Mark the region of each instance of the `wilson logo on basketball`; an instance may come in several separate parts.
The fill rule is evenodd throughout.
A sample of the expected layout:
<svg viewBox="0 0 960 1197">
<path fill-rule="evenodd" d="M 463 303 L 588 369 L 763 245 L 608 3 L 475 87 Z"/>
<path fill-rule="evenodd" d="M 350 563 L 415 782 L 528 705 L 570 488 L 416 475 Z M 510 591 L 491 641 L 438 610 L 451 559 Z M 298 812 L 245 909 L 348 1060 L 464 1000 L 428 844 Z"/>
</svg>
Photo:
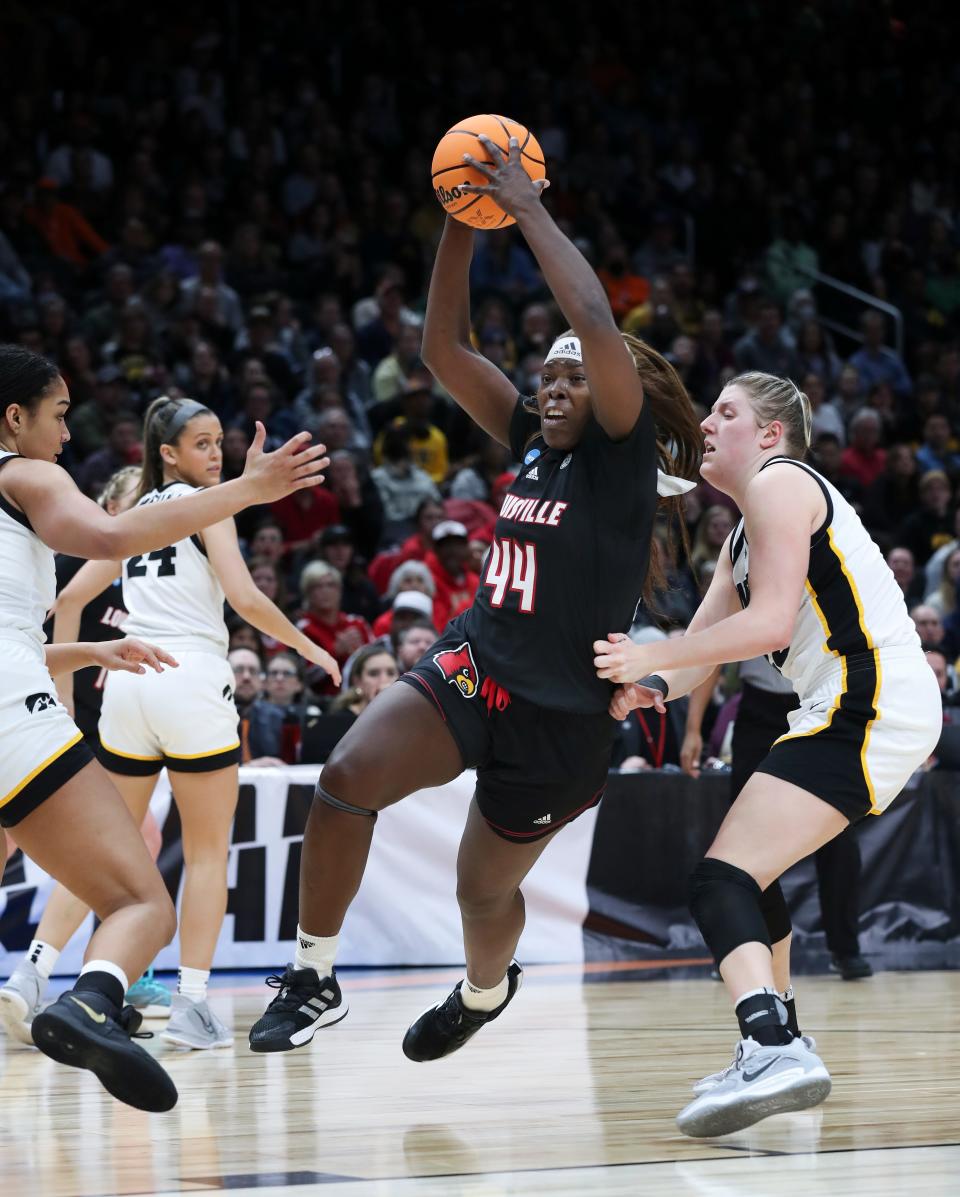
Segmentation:
<svg viewBox="0 0 960 1197">
<path fill-rule="evenodd" d="M 448 189 L 439 184 L 435 189 L 435 193 L 438 200 L 443 206 L 460 198 L 463 194 L 459 186 L 455 186 L 451 189 Z"/>
<path fill-rule="evenodd" d="M 478 691 L 479 675 L 469 643 L 465 642 L 456 649 L 443 651 L 434 655 L 433 660 L 439 671 L 447 682 L 456 686 L 465 698 L 473 698 Z"/>
</svg>

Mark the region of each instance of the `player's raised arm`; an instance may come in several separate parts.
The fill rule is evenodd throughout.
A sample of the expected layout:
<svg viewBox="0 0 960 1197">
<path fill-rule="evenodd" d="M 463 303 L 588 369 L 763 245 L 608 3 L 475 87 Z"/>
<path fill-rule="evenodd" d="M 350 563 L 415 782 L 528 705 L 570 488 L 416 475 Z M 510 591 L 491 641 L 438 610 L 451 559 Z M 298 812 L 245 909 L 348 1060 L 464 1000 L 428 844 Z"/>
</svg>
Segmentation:
<svg viewBox="0 0 960 1197">
<path fill-rule="evenodd" d="M 253 504 L 275 501 L 290 492 L 319 484 L 326 461 L 324 445 L 309 445 L 309 433 L 299 433 L 274 453 L 263 453 L 265 430 L 259 423 L 242 477 L 192 495 L 175 504 L 141 506 L 113 517 L 80 493 L 70 476 L 55 464 L 41 461 L 12 461 L 5 471 L 4 488 L 9 498 L 24 512 L 38 535 L 51 549 L 81 557 L 116 560 L 160 549 L 224 519 Z"/>
<path fill-rule="evenodd" d="M 480 137 L 494 164 L 488 166 L 470 157 L 469 164 L 488 178 L 487 186 L 461 189 L 492 196 L 500 207 L 514 217 L 538 263 L 549 288 L 582 346 L 582 359 L 589 384 L 594 415 L 607 435 L 616 440 L 627 437 L 637 422 L 643 402 L 643 388 L 634 363 L 615 322 L 607 297 L 594 270 L 573 243 L 566 237 L 540 202 L 546 182 L 531 180 L 522 166 L 518 140 L 511 137 L 507 158 L 489 138 Z"/>
<path fill-rule="evenodd" d="M 517 399 L 517 389 L 499 369 L 475 350 L 470 339 L 469 271 L 473 248 L 473 233 L 471 229 L 448 216 L 439 246 L 429 288 L 422 351 L 423 359 L 431 371 L 465 411 L 490 435 L 508 447 L 510 423 Z"/>
</svg>

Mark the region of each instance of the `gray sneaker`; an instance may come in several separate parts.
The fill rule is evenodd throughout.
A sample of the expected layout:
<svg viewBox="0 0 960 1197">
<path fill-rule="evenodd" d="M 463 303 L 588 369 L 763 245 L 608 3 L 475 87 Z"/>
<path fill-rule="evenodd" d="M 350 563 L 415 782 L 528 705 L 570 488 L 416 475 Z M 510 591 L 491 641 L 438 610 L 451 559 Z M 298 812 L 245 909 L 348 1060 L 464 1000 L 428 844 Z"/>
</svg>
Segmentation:
<svg viewBox="0 0 960 1197">
<path fill-rule="evenodd" d="M 47 982 L 39 973 L 35 965 L 28 960 L 24 960 L 0 989 L 0 1024 L 9 1036 L 28 1046 L 34 1046 L 31 1030 L 33 1018 L 40 1012 Z"/>
<path fill-rule="evenodd" d="M 698 1096 L 713 1089 L 724 1080 L 736 1068 L 739 1048 L 739 1040 L 731 1064 L 724 1069 L 704 1077 L 695 1083 L 692 1087 L 693 1093 Z M 803 1035 L 801 1040 L 811 1052 L 816 1052 L 816 1040 L 811 1036 Z"/>
<path fill-rule="evenodd" d="M 735 1061 L 722 1080 L 698 1096 L 681 1111 L 676 1120 L 679 1130 L 692 1137 L 712 1137 L 741 1130 L 773 1114 L 801 1110 L 817 1105 L 829 1095 L 831 1088 L 830 1076 L 823 1062 L 802 1039 L 795 1039 L 788 1045 L 764 1046 L 747 1037 L 739 1042 Z"/>
<path fill-rule="evenodd" d="M 160 1038 L 176 1045 L 198 1050 L 231 1047 L 234 1041 L 232 1034 L 211 1010 L 206 1000 L 197 1002 L 179 994 L 173 994 L 169 1021 Z"/>
</svg>

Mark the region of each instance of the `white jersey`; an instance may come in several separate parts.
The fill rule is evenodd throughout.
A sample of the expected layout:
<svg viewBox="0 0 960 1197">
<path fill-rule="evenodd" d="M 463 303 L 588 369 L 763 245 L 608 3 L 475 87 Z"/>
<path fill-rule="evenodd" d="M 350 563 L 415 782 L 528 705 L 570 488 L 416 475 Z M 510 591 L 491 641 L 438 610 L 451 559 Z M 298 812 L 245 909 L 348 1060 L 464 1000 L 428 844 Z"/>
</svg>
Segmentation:
<svg viewBox="0 0 960 1197">
<path fill-rule="evenodd" d="M 125 634 L 139 637 L 171 651 L 206 651 L 225 656 L 228 648 L 228 636 L 224 620 L 224 592 L 208 560 L 200 538 L 192 536 L 163 549 L 130 558 L 123 562 L 122 575 L 124 602 L 130 614 L 124 626 Z M 171 482 L 145 495 L 136 506 L 174 501 L 195 492 L 196 488 L 182 482 Z"/>
<path fill-rule="evenodd" d="M 45 640 L 43 624 L 56 598 L 56 582 L 54 554 L 34 532 L 26 515 L 0 496 L 0 637 L 28 642 L 41 651 Z M 18 455 L 0 450 L 0 466 Z"/>
<path fill-rule="evenodd" d="M 787 462 L 811 475 L 819 485 L 827 502 L 827 517 L 811 538 L 809 565 L 803 598 L 796 619 L 790 646 L 767 657 L 770 662 L 791 680 L 801 700 L 836 670 L 839 662 L 845 678 L 848 668 L 859 669 L 864 657 L 883 649 L 919 648 L 920 641 L 895 578 L 853 508 L 836 489 L 807 464 L 780 456 L 765 463 L 762 469 L 776 462 Z M 742 517 L 729 538 L 733 577 L 743 608 L 749 604 L 749 549 Z"/>
</svg>

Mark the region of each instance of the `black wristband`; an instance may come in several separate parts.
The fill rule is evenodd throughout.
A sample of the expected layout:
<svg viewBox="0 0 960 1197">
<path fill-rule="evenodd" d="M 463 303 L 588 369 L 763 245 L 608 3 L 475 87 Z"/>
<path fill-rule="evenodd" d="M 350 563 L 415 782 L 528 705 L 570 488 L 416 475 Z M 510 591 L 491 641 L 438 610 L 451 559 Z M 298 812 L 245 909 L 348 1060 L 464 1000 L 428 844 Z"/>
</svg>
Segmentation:
<svg viewBox="0 0 960 1197">
<path fill-rule="evenodd" d="M 660 690 L 665 701 L 668 697 L 669 689 L 668 685 L 660 675 L 652 674 L 638 680 L 635 684 L 649 688 Z"/>
</svg>

